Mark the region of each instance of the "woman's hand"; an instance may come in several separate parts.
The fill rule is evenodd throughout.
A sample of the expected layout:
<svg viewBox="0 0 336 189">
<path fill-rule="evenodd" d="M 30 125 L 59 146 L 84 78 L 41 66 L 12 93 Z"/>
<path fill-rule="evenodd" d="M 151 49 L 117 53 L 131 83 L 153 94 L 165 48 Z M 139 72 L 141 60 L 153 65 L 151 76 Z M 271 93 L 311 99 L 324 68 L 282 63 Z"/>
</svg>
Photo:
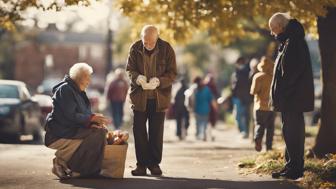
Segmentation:
<svg viewBox="0 0 336 189">
<path fill-rule="evenodd" d="M 107 120 L 107 118 L 102 115 L 104 114 L 95 113 L 91 119 L 91 122 L 97 123 L 99 125 L 106 125 L 110 122 L 108 118 Z"/>
<path fill-rule="evenodd" d="M 93 124 L 89 127 L 99 129 L 103 129 L 107 131 L 108 131 L 107 126 L 103 124 L 104 125 L 102 125 Z"/>
</svg>

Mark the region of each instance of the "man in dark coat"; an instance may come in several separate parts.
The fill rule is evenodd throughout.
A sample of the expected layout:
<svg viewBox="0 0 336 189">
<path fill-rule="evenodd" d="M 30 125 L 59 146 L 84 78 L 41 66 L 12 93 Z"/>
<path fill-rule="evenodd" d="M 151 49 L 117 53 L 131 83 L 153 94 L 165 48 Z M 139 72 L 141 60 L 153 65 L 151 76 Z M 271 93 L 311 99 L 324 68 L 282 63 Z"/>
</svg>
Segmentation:
<svg viewBox="0 0 336 189">
<path fill-rule="evenodd" d="M 314 106 L 314 91 L 312 69 L 308 47 L 304 38 L 305 36 L 303 26 L 295 19 L 291 19 L 286 13 L 276 13 L 269 19 L 269 26 L 271 30 L 271 34 L 275 36 L 280 43 L 277 57 L 275 62 L 274 71 L 271 89 L 271 102 L 275 111 L 281 112 L 283 128 L 282 129 L 284 139 L 286 146 L 285 156 L 286 162 L 285 168 L 279 172 L 272 173 L 273 178 L 283 177 L 295 180 L 303 176 L 304 166 L 304 156 L 305 126 L 303 112 L 308 112 L 313 110 Z"/>
</svg>

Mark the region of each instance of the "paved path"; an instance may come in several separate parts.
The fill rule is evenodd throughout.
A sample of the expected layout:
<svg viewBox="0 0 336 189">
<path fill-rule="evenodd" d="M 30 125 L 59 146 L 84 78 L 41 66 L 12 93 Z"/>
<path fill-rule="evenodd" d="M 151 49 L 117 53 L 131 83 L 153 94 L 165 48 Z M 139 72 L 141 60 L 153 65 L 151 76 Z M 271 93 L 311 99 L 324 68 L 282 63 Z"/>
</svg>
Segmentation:
<svg viewBox="0 0 336 189">
<path fill-rule="evenodd" d="M 186 141 L 179 142 L 174 135 L 175 126 L 173 122 L 166 121 L 163 159 L 161 167 L 164 173 L 164 177 L 134 177 L 129 173 L 135 166 L 135 162 L 134 144 L 130 140 L 126 164 L 125 179 L 75 179 L 63 181 L 59 181 L 50 171 L 52 166 L 51 162 L 54 151 L 41 145 L 17 144 L 0 144 L 0 188 L 3 189 L 25 188 L 30 189 L 39 188 L 43 189 L 74 188 L 90 188 L 105 189 L 109 188 L 113 189 L 122 188 L 149 189 L 173 189 L 177 188 L 186 189 L 211 189 L 215 188 L 236 189 L 240 188 L 245 189 L 256 189 L 267 188 L 278 189 L 289 188 L 299 188 L 293 184 L 286 181 L 273 180 L 268 176 L 261 177 L 257 175 L 240 175 L 237 166 L 238 161 L 247 156 L 256 155 L 249 140 L 243 140 L 234 127 L 230 129 L 223 124 L 218 125 L 218 129 L 214 133 L 216 137 L 216 142 L 210 142 L 196 141 L 194 135 L 194 130 L 192 126 Z"/>
</svg>

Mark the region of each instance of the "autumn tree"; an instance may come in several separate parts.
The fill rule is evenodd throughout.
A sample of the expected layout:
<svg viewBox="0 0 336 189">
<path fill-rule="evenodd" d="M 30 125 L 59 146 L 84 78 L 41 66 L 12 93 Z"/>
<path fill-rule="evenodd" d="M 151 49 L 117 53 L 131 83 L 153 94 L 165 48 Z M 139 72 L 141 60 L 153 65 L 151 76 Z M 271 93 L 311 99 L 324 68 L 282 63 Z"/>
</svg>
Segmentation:
<svg viewBox="0 0 336 189">
<path fill-rule="evenodd" d="M 297 18 L 305 27 L 307 32 L 320 38 L 319 42 L 321 55 L 323 89 L 322 100 L 322 116 L 320 128 L 315 147 L 313 148 L 315 153 L 320 157 L 327 153 L 336 152 L 336 115 L 336 95 L 332 94 L 336 89 L 335 85 L 336 57 L 335 59 L 336 50 L 335 46 L 336 42 L 335 30 L 336 24 L 335 12 L 336 0 L 286 0 L 282 1 L 270 0 L 115 0 L 116 4 L 124 14 L 132 19 L 135 27 L 133 27 L 133 38 L 138 37 L 140 29 L 145 23 L 153 23 L 158 25 L 164 38 L 169 39 L 170 41 L 182 43 L 189 40 L 197 31 L 206 31 L 211 38 L 212 42 L 226 45 L 238 40 L 247 37 L 254 38 L 265 37 L 269 37 L 267 26 L 267 19 L 275 12 L 289 12 L 291 16 Z M 22 13 L 29 8 L 33 7 L 45 10 L 50 9 L 60 10 L 62 7 L 70 5 L 88 5 L 91 0 L 52 0 L 47 4 L 43 4 L 44 1 L 38 0 L 2 0 L 0 4 L 0 34 L 5 29 L 14 29 L 16 21 L 23 19 Z"/>
<path fill-rule="evenodd" d="M 16 22 L 21 20 L 24 19 L 22 15 L 27 9 L 31 8 L 35 8 L 43 10 L 55 10 L 60 11 L 63 7 L 73 5 L 81 5 L 86 6 L 90 4 L 90 0 L 52 0 L 48 1 L 36 0 L 1 0 L 0 5 L 0 31 L 3 30 L 15 30 L 16 26 Z"/>
<path fill-rule="evenodd" d="M 54 10 L 58 11 L 67 6 L 76 5 L 89 6 L 89 0 L 52 0 L 48 1 L 38 0 L 0 0 L 0 37 L 1 41 L 0 46 L 0 78 L 14 79 L 14 60 L 13 53 L 15 50 L 16 43 L 26 37 L 24 33 L 20 32 L 19 22 L 25 19 L 24 15 L 26 11 L 30 9 L 49 10 Z"/>
<path fill-rule="evenodd" d="M 333 91 L 336 91 L 336 55 L 336 13 L 335 8 L 329 7 L 336 7 L 336 0 L 286 0 L 282 1 L 270 0 L 172 0 L 168 1 L 162 0 L 117 0 L 117 4 L 125 15 L 130 17 L 136 26 L 134 29 L 134 36 L 138 35 L 141 26 L 147 23 L 153 23 L 158 25 L 161 29 L 162 35 L 172 41 L 182 43 L 189 40 L 196 31 L 206 31 L 214 42 L 224 44 L 228 44 L 248 36 L 254 38 L 269 36 L 269 32 L 267 26 L 269 17 L 276 12 L 289 12 L 292 17 L 296 18 L 303 24 L 306 29 L 307 33 L 319 38 L 320 52 L 321 50 L 323 91 L 322 100 L 322 115 L 319 133 L 316 139 L 316 144 L 313 149 L 317 156 L 322 157 L 327 153 L 336 153 L 336 96 Z"/>
<path fill-rule="evenodd" d="M 318 157 L 322 157 L 328 153 L 336 153 L 336 114 L 336 97 L 335 93 L 336 89 L 336 73 L 335 75 L 336 67 L 336 39 L 335 35 L 336 31 L 336 8 L 329 8 L 326 17 L 318 17 L 317 23 L 319 36 L 319 45 L 321 54 L 322 76 L 323 90 L 322 94 L 321 115 L 321 120 L 319 132 L 317 136 L 315 146 L 313 147 L 313 151 Z"/>
</svg>

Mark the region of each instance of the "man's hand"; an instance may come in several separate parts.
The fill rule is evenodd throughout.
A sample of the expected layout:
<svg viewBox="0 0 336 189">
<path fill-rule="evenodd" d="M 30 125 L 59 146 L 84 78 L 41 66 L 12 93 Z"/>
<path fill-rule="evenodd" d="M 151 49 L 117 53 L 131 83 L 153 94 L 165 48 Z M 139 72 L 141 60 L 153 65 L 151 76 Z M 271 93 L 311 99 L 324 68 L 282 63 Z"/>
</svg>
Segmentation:
<svg viewBox="0 0 336 189">
<path fill-rule="evenodd" d="M 142 75 L 139 75 L 136 80 L 136 83 L 140 86 L 141 86 L 146 83 L 147 83 L 147 79 L 146 76 Z"/>
<path fill-rule="evenodd" d="M 145 83 L 141 85 L 144 91 L 145 90 L 153 90 L 157 87 L 156 86 L 150 83 Z"/>
<path fill-rule="evenodd" d="M 149 82 L 151 85 L 152 86 L 156 88 L 160 85 L 160 80 L 156 77 L 152 77 L 154 78 L 151 78 Z"/>
</svg>

